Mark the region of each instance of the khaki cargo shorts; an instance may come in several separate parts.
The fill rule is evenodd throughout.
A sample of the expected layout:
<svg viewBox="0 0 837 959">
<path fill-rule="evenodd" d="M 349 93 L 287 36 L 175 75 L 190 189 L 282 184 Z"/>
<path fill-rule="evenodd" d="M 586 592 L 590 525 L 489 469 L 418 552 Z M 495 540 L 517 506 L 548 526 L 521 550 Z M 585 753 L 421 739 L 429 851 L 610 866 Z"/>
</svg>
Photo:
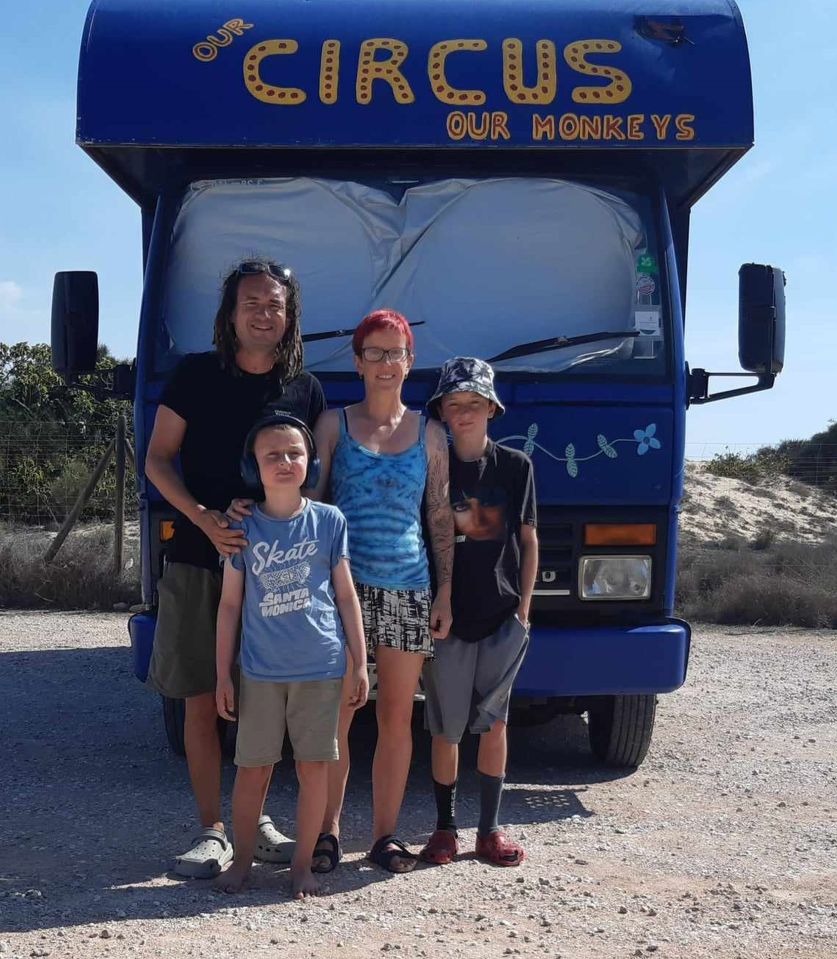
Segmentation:
<svg viewBox="0 0 837 959">
<path fill-rule="evenodd" d="M 166 697 L 178 699 L 216 692 L 216 618 L 221 592 L 222 572 L 182 563 L 168 563 L 158 584 L 159 608 L 147 683 L 152 689 Z"/>
<path fill-rule="evenodd" d="M 307 762 L 334 761 L 338 759 L 337 731 L 343 678 L 284 683 L 251 680 L 242 674 L 238 707 L 238 727 L 235 760 L 237 766 L 252 767 L 271 765 L 280 761 L 285 734 L 287 729 L 296 761 Z"/>
</svg>

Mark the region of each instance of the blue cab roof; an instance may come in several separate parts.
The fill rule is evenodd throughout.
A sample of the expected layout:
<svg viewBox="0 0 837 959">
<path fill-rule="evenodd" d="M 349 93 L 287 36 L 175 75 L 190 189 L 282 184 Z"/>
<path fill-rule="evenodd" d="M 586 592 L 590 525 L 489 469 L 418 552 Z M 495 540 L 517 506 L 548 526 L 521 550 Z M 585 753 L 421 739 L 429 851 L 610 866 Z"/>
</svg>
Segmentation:
<svg viewBox="0 0 837 959">
<path fill-rule="evenodd" d="M 428 151 L 459 152 L 589 154 L 637 155 L 668 179 L 680 202 L 689 205 L 754 142 L 749 60 L 742 21 L 731 0 L 420 0 L 93 0 L 83 37 L 79 67 L 77 141 L 135 198 L 146 203 L 172 180 L 206 173 L 209 156 L 219 175 L 249 170 L 241 151 L 260 157 L 254 172 L 264 172 L 267 151 Z"/>
</svg>

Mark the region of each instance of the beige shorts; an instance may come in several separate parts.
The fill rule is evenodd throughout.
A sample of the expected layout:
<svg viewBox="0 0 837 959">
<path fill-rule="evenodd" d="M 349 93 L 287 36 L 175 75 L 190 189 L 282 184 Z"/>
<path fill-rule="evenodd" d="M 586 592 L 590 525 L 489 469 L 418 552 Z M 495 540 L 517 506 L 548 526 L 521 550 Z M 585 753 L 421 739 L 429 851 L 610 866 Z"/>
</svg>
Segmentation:
<svg viewBox="0 0 837 959">
<path fill-rule="evenodd" d="M 221 588 L 221 572 L 183 563 L 168 563 L 158 584 L 159 608 L 147 683 L 152 689 L 166 697 L 177 699 L 215 692 L 216 682 L 215 648 L 216 620 Z"/>
<path fill-rule="evenodd" d="M 271 765 L 280 761 L 286 728 L 290 739 L 295 760 L 305 762 L 334 761 L 338 759 L 337 734 L 342 685 L 342 678 L 301 682 L 279 683 L 250 680 L 242 674 L 239 697 L 238 722 L 235 762 L 237 766 L 252 767 Z"/>
</svg>

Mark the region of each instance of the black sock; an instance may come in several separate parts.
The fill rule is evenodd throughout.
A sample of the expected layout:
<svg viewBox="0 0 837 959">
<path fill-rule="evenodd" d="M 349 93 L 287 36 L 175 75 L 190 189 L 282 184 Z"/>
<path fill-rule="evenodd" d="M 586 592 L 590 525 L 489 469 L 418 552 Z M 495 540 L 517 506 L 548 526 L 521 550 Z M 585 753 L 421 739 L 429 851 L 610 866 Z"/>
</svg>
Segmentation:
<svg viewBox="0 0 837 959">
<path fill-rule="evenodd" d="M 478 827 L 478 836 L 485 836 L 499 829 L 498 820 L 499 810 L 504 780 L 504 776 L 497 777 L 488 775 L 478 771 L 478 775 L 480 783 L 480 815 Z"/>
<path fill-rule="evenodd" d="M 450 785 L 441 784 L 433 779 L 435 799 L 437 808 L 437 830 L 444 830 L 456 833 L 455 811 L 456 791 L 456 782 Z"/>
</svg>

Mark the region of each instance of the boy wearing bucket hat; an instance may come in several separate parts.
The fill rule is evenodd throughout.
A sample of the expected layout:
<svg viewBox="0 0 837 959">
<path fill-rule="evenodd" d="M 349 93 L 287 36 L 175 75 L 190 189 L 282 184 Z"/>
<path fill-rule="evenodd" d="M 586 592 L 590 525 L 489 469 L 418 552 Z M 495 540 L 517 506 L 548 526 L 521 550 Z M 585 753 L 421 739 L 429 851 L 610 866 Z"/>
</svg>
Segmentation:
<svg viewBox="0 0 837 959">
<path fill-rule="evenodd" d="M 480 736 L 477 764 L 480 787 L 480 815 L 476 844 L 477 856 L 497 866 L 517 866 L 525 859 L 525 851 L 499 828 L 498 817 L 507 756 L 506 726 L 512 685 L 526 653 L 529 639 L 529 611 L 538 563 L 535 494 L 532 463 L 523 452 L 496 444 L 488 437 L 488 422 L 506 412 L 495 391 L 493 368 L 479 358 L 457 357 L 444 364 L 438 386 L 428 403 L 428 411 L 449 426 L 453 442 L 450 460 L 450 493 L 455 522 L 455 547 L 452 594 L 453 627 L 447 638 L 437 641 L 435 660 L 425 668 L 426 718 L 432 737 L 432 770 L 437 811 L 436 827 L 420 857 L 434 864 L 448 864 L 459 851 L 455 815 L 458 745 L 466 729 Z"/>
</svg>

